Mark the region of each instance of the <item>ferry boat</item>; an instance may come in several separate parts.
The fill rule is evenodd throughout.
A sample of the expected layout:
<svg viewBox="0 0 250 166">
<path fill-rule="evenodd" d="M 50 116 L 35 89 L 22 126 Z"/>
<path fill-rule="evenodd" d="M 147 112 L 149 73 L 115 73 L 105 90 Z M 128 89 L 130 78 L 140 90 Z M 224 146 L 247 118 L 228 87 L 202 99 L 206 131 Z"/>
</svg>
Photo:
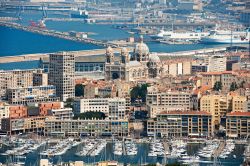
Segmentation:
<svg viewBox="0 0 250 166">
<path fill-rule="evenodd" d="M 154 39 L 156 39 L 160 40 L 158 39 L 169 40 L 173 40 L 190 41 L 195 41 L 199 40 L 203 37 L 205 37 L 209 35 L 209 32 L 205 32 L 191 31 L 168 31 L 160 30 L 160 34 L 159 32 L 158 34 L 154 36 L 150 36 Z"/>
<path fill-rule="evenodd" d="M 214 43 L 223 44 L 248 44 L 250 41 L 250 30 L 248 29 L 245 31 L 220 31 L 214 30 L 216 31 L 211 31 L 209 35 L 205 37 L 201 38 L 200 42 L 203 43 L 211 43 L 216 44 Z"/>
<path fill-rule="evenodd" d="M 152 39 L 163 39 L 167 37 L 172 36 L 170 35 L 174 32 L 172 31 L 168 31 L 160 30 L 160 32 L 158 34 L 154 35 L 151 36 Z"/>
<path fill-rule="evenodd" d="M 88 19 L 89 14 L 88 13 L 86 10 L 82 10 L 78 9 L 76 10 L 72 10 L 71 13 L 71 18 L 77 18 Z"/>
</svg>

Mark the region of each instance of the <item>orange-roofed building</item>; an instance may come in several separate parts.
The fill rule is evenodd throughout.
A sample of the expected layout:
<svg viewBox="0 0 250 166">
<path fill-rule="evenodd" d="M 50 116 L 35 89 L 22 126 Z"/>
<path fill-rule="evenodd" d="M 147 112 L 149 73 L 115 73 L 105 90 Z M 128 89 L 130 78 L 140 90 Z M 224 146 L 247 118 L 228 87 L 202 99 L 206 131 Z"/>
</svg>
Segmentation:
<svg viewBox="0 0 250 166">
<path fill-rule="evenodd" d="M 28 114 L 27 107 L 23 105 L 10 105 L 9 108 L 9 118 L 23 118 L 28 116 Z"/>
<path fill-rule="evenodd" d="M 39 103 L 39 113 L 41 116 L 45 116 L 48 115 L 49 110 L 56 109 L 64 108 L 63 102 L 42 102 L 44 103 Z"/>
<path fill-rule="evenodd" d="M 147 123 L 147 132 L 148 136 L 154 136 L 155 134 L 166 137 L 171 138 L 176 137 L 174 138 L 187 137 L 212 137 L 214 134 L 214 127 L 213 123 L 212 116 L 210 113 L 202 111 L 164 111 L 157 115 L 158 116 L 154 119 L 149 119 Z"/>
<path fill-rule="evenodd" d="M 230 112 L 232 113 L 228 113 L 226 117 L 227 120 L 226 125 L 226 136 L 230 138 L 246 138 L 250 136 L 250 112 Z"/>
<path fill-rule="evenodd" d="M 225 71 L 223 72 L 213 72 L 201 73 L 202 79 L 202 80 L 201 86 L 208 86 L 209 88 L 213 88 L 215 83 L 217 82 L 221 82 L 222 84 L 222 88 L 225 90 L 229 90 L 232 83 L 233 82 L 235 82 L 236 77 L 235 73 L 234 73 L 231 71 Z"/>
</svg>

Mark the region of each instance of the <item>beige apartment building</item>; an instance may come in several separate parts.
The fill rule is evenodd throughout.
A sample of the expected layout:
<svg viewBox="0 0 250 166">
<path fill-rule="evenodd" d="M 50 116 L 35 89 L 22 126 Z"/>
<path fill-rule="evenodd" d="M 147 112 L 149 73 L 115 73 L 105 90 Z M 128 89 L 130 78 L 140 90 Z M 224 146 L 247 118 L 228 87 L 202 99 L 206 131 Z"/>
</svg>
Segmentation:
<svg viewBox="0 0 250 166">
<path fill-rule="evenodd" d="M 7 89 L 16 88 L 24 88 L 35 85 L 38 86 L 44 86 L 48 84 L 47 74 L 42 71 L 41 69 L 31 69 L 27 70 L 4 70 L 0 71 L 0 96 L 4 97 L 6 94 Z M 34 84 L 33 82 L 34 80 Z"/>
<path fill-rule="evenodd" d="M 204 86 L 208 86 L 209 88 L 213 88 L 214 84 L 217 82 L 221 82 L 222 84 L 222 89 L 230 90 L 229 89 L 231 85 L 233 81 L 234 83 L 235 81 L 235 75 L 231 72 L 233 71 L 226 71 L 222 72 L 209 72 L 203 73 L 201 74 L 202 78 L 201 85 Z"/>
<path fill-rule="evenodd" d="M 235 94 L 233 95 L 227 94 L 229 95 L 206 95 L 201 97 L 200 104 L 200 109 L 201 111 L 205 111 L 211 113 L 213 117 L 214 123 L 216 125 L 220 124 L 220 121 L 221 117 L 225 117 L 227 113 L 232 112 L 243 112 L 244 110 L 244 102 L 246 101 L 246 97 L 244 96 L 240 96 Z"/>
<path fill-rule="evenodd" d="M 170 111 L 177 110 L 186 111 L 191 109 L 191 94 L 187 92 L 173 91 L 159 91 L 157 87 L 155 86 L 151 86 L 153 87 L 148 87 L 148 91 L 146 101 L 146 106 L 149 113 L 150 118 L 154 118 L 160 113 L 164 111 Z"/>
<path fill-rule="evenodd" d="M 7 89 L 7 98 L 9 103 L 14 104 L 23 104 L 25 105 L 29 103 L 35 103 L 49 101 L 55 101 L 59 99 L 56 96 L 56 90 L 55 86 L 51 85 L 47 85 L 49 86 L 34 86 L 23 88 L 15 88 Z"/>
<path fill-rule="evenodd" d="M 230 138 L 249 138 L 250 134 L 250 112 L 232 112 L 227 114 L 226 129 L 226 136 Z"/>
<path fill-rule="evenodd" d="M 250 112 L 250 100 L 246 101 L 244 103 L 244 112 Z"/>
<path fill-rule="evenodd" d="M 242 96 L 236 95 L 232 97 L 232 111 L 235 112 L 243 112 L 244 110 L 244 103 L 246 102 L 247 98 L 244 96 Z"/>
<path fill-rule="evenodd" d="M 64 52 L 57 52 L 59 53 L 51 54 L 49 56 L 49 81 L 50 85 L 52 85 L 56 86 L 56 94 L 62 101 L 66 101 L 69 98 L 74 98 L 75 96 L 75 57 L 73 54 Z"/>
<path fill-rule="evenodd" d="M 226 64 L 227 58 L 223 56 L 210 56 L 212 57 L 208 57 L 208 71 L 211 72 L 222 72 L 226 71 Z"/>
</svg>

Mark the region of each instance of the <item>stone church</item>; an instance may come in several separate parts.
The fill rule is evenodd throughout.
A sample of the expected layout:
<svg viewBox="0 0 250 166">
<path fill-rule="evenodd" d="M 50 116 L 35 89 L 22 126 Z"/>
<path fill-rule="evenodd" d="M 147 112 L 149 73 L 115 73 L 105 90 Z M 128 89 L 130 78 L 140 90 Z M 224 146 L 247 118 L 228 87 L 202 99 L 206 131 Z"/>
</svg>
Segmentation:
<svg viewBox="0 0 250 166">
<path fill-rule="evenodd" d="M 141 35 L 140 40 L 140 42 L 136 44 L 132 57 L 129 53 L 125 47 L 121 51 L 119 61 L 115 60 L 113 49 L 110 47 L 107 48 L 106 53 L 105 74 L 105 78 L 106 80 L 110 80 L 119 79 L 127 81 L 132 81 L 145 80 L 149 78 L 155 78 L 160 77 L 162 70 L 162 64 L 159 57 L 155 54 L 150 54 L 148 46 L 144 43 L 143 42 L 143 38 Z"/>
</svg>

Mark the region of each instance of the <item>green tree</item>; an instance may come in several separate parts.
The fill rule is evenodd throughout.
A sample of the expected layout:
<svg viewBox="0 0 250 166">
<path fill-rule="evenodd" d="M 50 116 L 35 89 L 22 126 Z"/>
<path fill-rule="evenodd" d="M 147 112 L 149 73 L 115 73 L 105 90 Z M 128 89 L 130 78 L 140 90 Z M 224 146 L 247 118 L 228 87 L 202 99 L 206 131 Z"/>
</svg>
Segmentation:
<svg viewBox="0 0 250 166">
<path fill-rule="evenodd" d="M 77 118 L 82 119 L 90 119 L 94 118 L 99 119 L 105 119 L 105 117 L 106 117 L 104 113 L 100 112 L 95 112 L 89 111 L 91 112 L 80 113 L 79 115 L 75 115 L 74 118 L 75 119 L 79 119 Z"/>
<path fill-rule="evenodd" d="M 72 98 L 68 98 L 65 103 L 65 107 L 69 107 L 73 109 L 73 105 L 74 99 Z"/>
<path fill-rule="evenodd" d="M 143 103 L 144 102 L 146 101 L 147 89 L 148 85 L 149 86 L 148 84 L 144 84 L 140 86 L 138 85 L 132 89 L 130 93 L 131 97 L 131 101 L 134 102 L 137 100 L 135 99 L 141 99 Z"/>
<path fill-rule="evenodd" d="M 213 90 L 218 91 L 222 89 L 222 83 L 220 81 L 216 81 L 214 85 Z"/>
<path fill-rule="evenodd" d="M 234 90 L 238 89 L 238 87 L 236 83 L 237 82 L 232 82 L 230 86 L 230 91 L 236 91 Z"/>
<path fill-rule="evenodd" d="M 80 84 L 77 84 L 75 87 L 75 96 L 79 97 L 80 96 L 84 96 L 84 85 Z"/>
<path fill-rule="evenodd" d="M 240 84 L 240 88 L 244 88 L 245 81 L 243 80 Z"/>
</svg>

